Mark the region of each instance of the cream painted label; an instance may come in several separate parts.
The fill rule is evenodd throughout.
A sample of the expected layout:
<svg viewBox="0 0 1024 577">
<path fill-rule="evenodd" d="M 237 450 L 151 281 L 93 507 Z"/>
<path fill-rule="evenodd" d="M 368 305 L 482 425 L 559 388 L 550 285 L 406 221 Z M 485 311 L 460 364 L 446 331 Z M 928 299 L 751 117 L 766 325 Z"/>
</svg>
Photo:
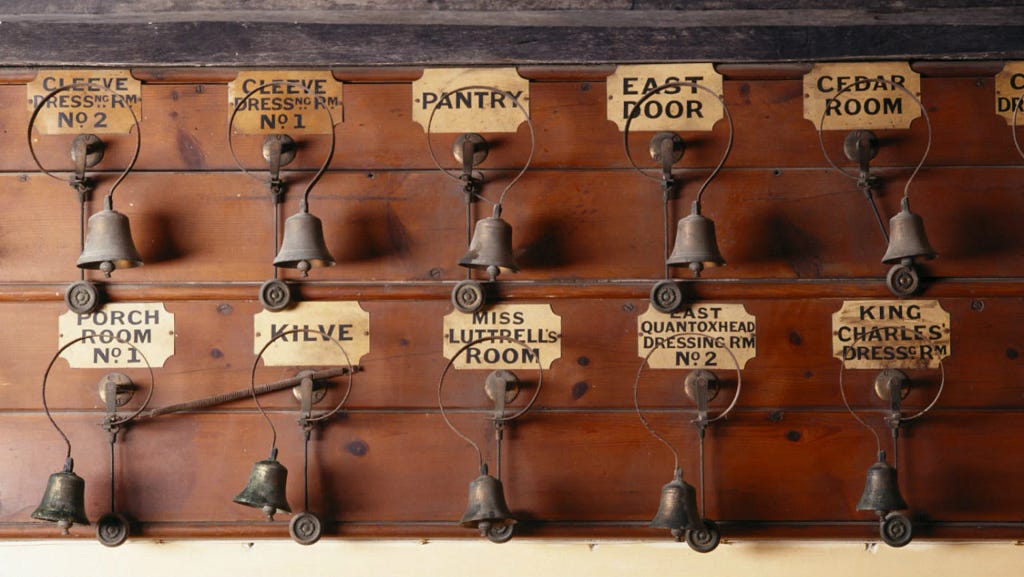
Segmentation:
<svg viewBox="0 0 1024 577">
<path fill-rule="evenodd" d="M 424 70 L 423 75 L 412 83 L 412 120 L 417 123 L 426 131 L 432 112 L 434 116 L 430 131 L 435 133 L 498 132 L 516 132 L 529 111 L 530 91 L 529 81 L 520 76 L 515 68 L 441 68 Z"/>
<path fill-rule="evenodd" d="M 287 310 L 275 312 L 263 311 L 254 315 L 254 355 L 258 353 L 271 339 L 277 338 L 263 353 L 263 363 L 267 366 L 299 366 L 303 365 L 338 366 L 356 365 L 370 351 L 370 323 L 369 312 L 364 310 L 357 301 L 318 302 L 299 302 Z"/>
<path fill-rule="evenodd" d="M 1013 121 L 1014 106 L 1019 107 L 1019 100 L 1024 93 L 1024 61 L 1006 62 L 1002 71 L 995 76 L 996 102 L 996 113 L 1004 118 L 1009 126 Z M 1018 127 L 1024 126 L 1024 110 L 1018 110 L 1016 122 Z"/>
<path fill-rule="evenodd" d="M 343 121 L 343 84 L 335 79 L 330 71 L 311 71 L 242 71 L 228 85 L 228 118 L 237 107 L 233 127 L 238 133 L 251 134 L 297 133 L 306 134 L 331 134 L 334 125 Z M 327 111 L 333 116 L 333 125 Z"/>
<path fill-rule="evenodd" d="M 35 79 L 27 84 L 27 106 L 31 113 L 52 91 L 61 90 L 46 101 L 35 120 L 35 125 L 40 134 L 128 134 L 135 125 L 132 109 L 140 121 L 142 117 L 141 98 L 141 82 L 134 78 L 128 70 L 40 70 Z"/>
<path fill-rule="evenodd" d="M 740 304 L 695 303 L 670 314 L 660 312 L 652 307 L 638 317 L 638 356 L 647 358 L 648 366 L 658 369 L 677 368 L 706 368 L 743 369 L 748 361 L 756 356 L 756 319 Z"/>
<path fill-rule="evenodd" d="M 950 355 L 950 316 L 936 300 L 866 300 L 862 301 L 845 301 L 842 307 L 832 315 L 833 355 L 841 360 L 846 369 L 925 368 L 937 368 L 940 361 Z"/>
<path fill-rule="evenodd" d="M 624 131 L 627 119 L 632 115 L 630 131 L 710 131 L 717 120 L 723 117 L 723 107 L 716 95 L 721 96 L 723 89 L 722 77 L 710 63 L 691 63 L 687 64 L 666 64 L 620 65 L 607 79 L 607 118 L 618 126 L 620 131 Z M 692 86 L 670 87 L 662 90 L 646 99 L 641 106 L 636 106 L 644 95 L 658 87 L 671 82 L 688 82 L 702 85 L 713 93 Z"/>
<path fill-rule="evenodd" d="M 76 339 L 84 339 L 69 346 L 61 355 L 74 368 L 107 368 L 146 367 L 147 362 L 153 368 L 162 367 L 167 359 L 175 353 L 175 328 L 174 315 L 166 310 L 163 303 L 109 303 L 91 314 L 80 314 L 69 311 L 58 317 L 59 346 L 63 346 Z"/>
<path fill-rule="evenodd" d="M 879 129 L 909 128 L 911 121 L 920 116 L 920 107 L 907 93 L 892 85 L 897 84 L 904 87 L 916 97 L 920 98 L 920 76 L 905 62 L 868 62 L 864 63 L 817 63 L 803 78 L 804 106 L 804 117 L 822 130 Z"/>
<path fill-rule="evenodd" d="M 498 304 L 475 313 L 465 313 L 454 311 L 445 316 L 443 322 L 443 355 L 450 360 L 462 348 L 481 339 L 487 339 L 470 346 L 458 356 L 453 366 L 458 369 L 525 369 L 541 367 L 547 369 L 561 354 L 561 318 L 546 304 Z"/>
</svg>

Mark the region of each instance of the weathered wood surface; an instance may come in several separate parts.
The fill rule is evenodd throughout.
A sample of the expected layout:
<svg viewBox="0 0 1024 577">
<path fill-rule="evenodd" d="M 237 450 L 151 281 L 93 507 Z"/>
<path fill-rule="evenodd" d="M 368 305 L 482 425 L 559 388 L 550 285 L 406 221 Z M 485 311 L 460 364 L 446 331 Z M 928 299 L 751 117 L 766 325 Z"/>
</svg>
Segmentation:
<svg viewBox="0 0 1024 577">
<path fill-rule="evenodd" d="M 826 166 L 813 124 L 802 118 L 801 66 L 732 68 L 724 92 L 737 124 L 733 155 L 703 199 L 728 265 L 684 286 L 689 299 L 741 303 L 758 321 L 758 353 L 743 372 L 743 391 L 734 416 L 713 426 L 708 438 L 708 515 L 721 522 L 726 537 L 872 538 L 877 532 L 873 514 L 853 510 L 875 450 L 873 438 L 844 410 L 839 393 L 839 363 L 831 354 L 831 315 L 847 300 L 892 298 L 884 287 L 883 240 L 855 183 Z M 534 167 L 510 193 L 505 207 L 522 273 L 500 277 L 498 295 L 507 303 L 548 303 L 562 319 L 563 354 L 546 373 L 536 408 L 510 429 L 502 471 L 508 498 L 524 536 L 669 538 L 646 527 L 673 466 L 669 452 L 644 430 L 632 409 L 632 386 L 639 367 L 635 329 L 651 285 L 664 271 L 659 185 L 628 168 L 619 131 L 605 119 L 606 67 L 531 69 L 531 110 L 539 138 Z M 336 127 L 338 149 L 330 170 L 311 195 L 311 211 L 321 217 L 338 266 L 283 276 L 308 300 L 358 300 L 371 316 L 371 351 L 363 358 L 346 412 L 318 432 L 311 448 L 311 508 L 332 520 L 329 536 L 398 537 L 476 536 L 455 526 L 475 467 L 473 451 L 445 427 L 436 408 L 436 381 L 446 362 L 441 355 L 442 324 L 467 238 L 461 188 L 431 164 L 423 130 L 409 120 L 414 69 L 336 69 L 335 76 L 346 79 L 346 121 Z M 933 150 L 911 189 L 914 210 L 922 215 L 939 258 L 925 264 L 925 298 L 937 298 L 952 317 L 952 356 L 945 361 L 946 389 L 934 412 L 913 423 L 901 438 L 899 479 L 923 538 L 1019 538 L 1021 446 L 1024 262 L 1020 176 L 1024 166 L 1005 123 L 993 113 L 995 63 L 967 67 L 925 63 L 922 94 L 934 124 Z M 248 387 L 258 284 L 273 276 L 272 207 L 265 185 L 241 175 L 228 154 L 226 84 L 237 71 L 221 70 L 143 70 L 142 157 L 116 194 L 115 207 L 128 215 L 145 267 L 116 271 L 104 289 L 117 302 L 162 301 L 176 316 L 176 353 L 156 374 L 153 408 Z M 56 348 L 64 287 L 77 277 L 79 207 L 72 189 L 37 172 L 25 144 L 25 86 L 34 69 L 0 73 L 0 187 L 8 196 L 0 229 L 0 432 L 0 452 L 17 465 L 0 469 L 0 537 L 56 536 L 56 528 L 29 520 L 49 474 L 60 468 L 63 450 L 39 403 L 42 372 Z M 231 503 L 255 460 L 266 457 L 271 432 L 248 399 L 201 411 L 136 423 L 118 444 L 118 509 L 139 517 L 146 537 L 285 537 L 287 518 L 265 525 L 258 512 Z M 68 368 L 59 361 L 48 385 L 50 404 L 74 442 L 77 471 L 87 479 L 88 512 L 94 520 L 108 509 L 107 441 L 95 385 L 108 370 Z M 696 444 L 680 371 L 647 369 L 640 394 L 655 426 L 674 436 L 689 481 L 696 482 Z M 920 119 L 907 131 L 885 131 L 876 165 L 883 216 L 894 214 L 905 181 L 924 148 L 925 130 Z M 685 133 L 689 149 L 680 164 L 682 190 L 672 205 L 672 228 L 723 149 L 727 128 L 720 122 L 712 134 Z M 445 383 L 446 401 L 459 412 L 455 419 L 493 454 L 493 435 L 481 419 L 484 371 L 455 371 Z M 277 427 L 293 507 L 301 508 L 301 437 L 290 392 L 262 397 Z M 514 135 L 486 135 L 497 144 L 484 166 L 486 196 L 493 198 L 527 155 L 525 128 Z M 303 137 L 281 217 L 294 213 L 302 187 L 326 151 L 325 136 Z M 874 371 L 847 371 L 850 400 L 886 438 L 883 404 L 870 392 Z M 131 153 L 131 137 L 110 137 L 91 212 Z M 66 171 L 68 137 L 34 135 L 46 167 Z M 914 371 L 908 408 L 922 408 L 937 390 L 938 371 Z M 244 165 L 261 169 L 260 138 L 234 137 Z M 298 367 L 258 368 L 259 383 L 292 376 Z M 715 411 L 727 404 L 736 381 L 726 366 Z M 826 133 L 831 154 L 841 155 L 842 132 Z M 434 135 L 438 152 L 446 151 L 455 135 Z M 632 144 L 643 154 L 650 134 L 637 134 Z M 517 370 L 528 393 L 537 376 Z"/>
<path fill-rule="evenodd" d="M 852 7 L 847 3 L 784 3 L 712 2 L 702 3 L 656 2 L 433 2 L 425 8 L 420 2 L 305 2 L 285 8 L 271 2 L 195 2 L 188 7 L 156 1 L 96 3 L 66 2 L 18 2 L 6 3 L 1 12 L 0 65 L 108 65 L 289 66 L 538 63 L 594 63 L 624 61 L 705 61 L 732 62 L 878 58 L 1015 59 L 1024 54 L 1020 7 L 1016 3 L 908 2 L 895 9 L 887 3 Z"/>
</svg>

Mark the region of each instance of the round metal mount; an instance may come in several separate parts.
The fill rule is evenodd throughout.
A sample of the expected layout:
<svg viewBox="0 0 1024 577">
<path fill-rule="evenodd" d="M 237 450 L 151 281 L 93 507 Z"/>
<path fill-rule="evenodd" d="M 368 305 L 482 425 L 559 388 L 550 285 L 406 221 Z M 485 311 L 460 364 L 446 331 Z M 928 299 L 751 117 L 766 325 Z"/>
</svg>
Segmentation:
<svg viewBox="0 0 1024 577">
<path fill-rule="evenodd" d="M 130 521 L 123 515 L 115 513 L 107 513 L 101 517 L 97 523 L 96 533 L 98 541 L 103 545 L 109 547 L 116 547 L 122 545 L 127 539 L 130 533 Z"/>
<path fill-rule="evenodd" d="M 302 545 L 311 545 L 317 542 L 322 535 L 322 524 L 319 518 L 315 514 L 308 512 L 302 512 L 292 517 L 289 526 L 289 532 L 293 540 Z"/>
<path fill-rule="evenodd" d="M 511 403 L 516 399 L 520 391 L 519 380 L 515 374 L 508 370 L 500 369 L 492 372 L 487 376 L 485 383 L 485 392 L 491 401 L 495 401 L 493 390 L 505 390 L 505 403 Z"/>
<path fill-rule="evenodd" d="M 115 392 L 115 406 L 120 407 L 130 402 L 133 397 L 135 388 L 133 382 L 127 375 L 117 372 L 112 372 L 103 376 L 99 382 L 98 387 L 99 396 L 103 403 L 107 401 L 106 397 L 107 393 L 108 385 L 113 385 Z"/>
<path fill-rule="evenodd" d="M 259 291 L 259 300 L 265 309 L 272 311 L 279 311 L 288 307 L 292 301 L 292 296 L 289 286 L 284 281 L 277 279 L 271 279 L 262 284 Z"/>
<path fill-rule="evenodd" d="M 87 281 L 81 280 L 71 284 L 66 291 L 64 297 L 65 303 L 71 311 L 81 315 L 90 314 L 98 309 L 100 305 L 100 297 L 98 288 L 94 283 Z"/>
<path fill-rule="evenodd" d="M 455 285 L 451 296 L 451 300 L 456 309 L 464 313 L 473 313 L 482 309 L 485 303 L 484 289 L 480 282 L 473 280 L 463 280 Z"/>
<path fill-rule="evenodd" d="M 658 311 L 664 313 L 671 313 L 676 311 L 681 305 L 683 301 L 682 289 L 677 282 L 670 280 L 662 280 L 654 285 L 651 291 L 650 298 L 651 305 Z"/>
<path fill-rule="evenodd" d="M 892 512 L 880 520 L 880 535 L 883 541 L 888 545 L 896 548 L 905 546 L 911 542 L 913 535 L 913 528 L 910 519 L 905 515 L 901 513 Z"/>
<path fill-rule="evenodd" d="M 478 525 L 482 536 L 486 537 L 491 542 L 500 544 L 508 542 L 513 537 L 514 531 L 514 524 L 510 523 L 496 525 L 491 523 L 483 522 Z"/>
<path fill-rule="evenodd" d="M 79 160 L 78 156 L 80 150 L 85 150 L 85 155 L 84 164 L 85 168 L 91 168 L 97 165 L 104 158 L 105 144 L 100 138 L 93 134 L 79 134 L 73 141 L 71 148 L 71 160 L 76 166 Z"/>
<path fill-rule="evenodd" d="M 285 134 L 270 134 L 265 137 L 262 147 L 262 153 L 264 160 L 271 164 L 273 151 L 275 142 L 280 142 L 280 166 L 285 166 L 289 164 L 294 160 L 296 153 L 296 145 L 294 140 L 289 136 Z"/>
<path fill-rule="evenodd" d="M 672 147 L 671 165 L 677 162 L 683 157 L 685 149 L 685 144 L 682 138 L 676 133 L 667 131 L 656 133 L 651 139 L 649 143 L 649 153 L 652 160 L 662 163 L 662 148 L 663 144 L 666 140 L 671 141 Z"/>
<path fill-rule="evenodd" d="M 311 404 L 316 404 L 322 401 L 326 395 L 327 390 L 321 381 L 314 380 L 313 384 Z M 301 403 L 301 386 L 296 386 L 292 388 L 292 392 L 295 399 Z M 296 373 L 295 377 L 306 377 L 317 372 L 313 370 L 303 370 Z"/>
<path fill-rule="evenodd" d="M 867 130 L 854 130 L 849 133 L 844 141 L 844 155 L 851 161 L 860 163 L 869 161 L 875 158 L 879 149 L 879 143 L 877 137 L 873 131 Z M 864 158 L 860 157 L 863 153 Z"/>
<path fill-rule="evenodd" d="M 702 553 L 707 553 L 716 549 L 720 542 L 721 536 L 719 529 L 716 523 L 706 518 L 703 522 L 704 528 L 687 531 L 685 537 L 687 544 L 692 550 Z"/>
<path fill-rule="evenodd" d="M 874 386 L 876 395 L 883 401 L 890 401 L 890 383 L 895 382 L 899 384 L 900 390 L 900 398 L 905 399 L 910 391 L 910 380 L 908 376 L 900 370 L 894 369 L 884 369 L 876 375 Z"/>
<path fill-rule="evenodd" d="M 474 133 L 467 133 L 459 136 L 454 142 L 452 146 L 452 153 L 455 159 L 460 163 L 464 163 L 463 154 L 464 147 L 467 142 L 471 145 L 473 153 L 471 160 L 471 166 L 478 166 L 486 160 L 489 150 L 489 144 L 481 135 Z"/>
<path fill-rule="evenodd" d="M 689 373 L 684 380 L 684 389 L 688 397 L 692 400 L 696 401 L 696 391 L 697 387 L 704 386 L 707 390 L 707 402 L 713 400 L 717 395 L 720 389 L 720 385 L 718 377 L 712 372 L 705 369 L 697 369 Z"/>
<path fill-rule="evenodd" d="M 910 296 L 917 292 L 920 285 L 920 279 L 912 260 L 906 259 L 905 261 L 890 268 L 886 278 L 886 285 L 893 294 L 900 297 Z"/>
</svg>

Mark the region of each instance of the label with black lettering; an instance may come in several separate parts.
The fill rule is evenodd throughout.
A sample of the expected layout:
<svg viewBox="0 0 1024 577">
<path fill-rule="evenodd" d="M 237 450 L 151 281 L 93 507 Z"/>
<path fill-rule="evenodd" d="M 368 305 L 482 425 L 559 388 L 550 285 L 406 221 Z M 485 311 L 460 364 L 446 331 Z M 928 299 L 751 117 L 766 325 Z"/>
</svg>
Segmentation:
<svg viewBox="0 0 1024 577">
<path fill-rule="evenodd" d="M 607 79 L 607 118 L 618 126 L 620 131 L 624 131 L 627 118 L 633 117 L 630 127 L 630 131 L 710 131 L 724 113 L 722 105 L 716 95 L 721 95 L 723 90 L 723 80 L 710 63 L 689 63 L 685 64 L 664 64 L 620 65 Z M 689 85 L 667 87 L 639 103 L 644 95 L 663 85 L 678 82 L 697 83 L 712 92 Z"/>
<path fill-rule="evenodd" d="M 232 127 L 239 133 L 263 135 L 276 133 L 329 134 L 333 132 L 333 126 L 343 121 L 343 84 L 335 79 L 330 71 L 241 71 L 228 85 L 228 117 L 237 109 Z M 333 116 L 333 124 L 328 112 Z"/>
<path fill-rule="evenodd" d="M 679 368 L 694 369 L 698 368 L 731 370 L 744 368 L 748 360 L 756 357 L 756 319 L 740 304 L 694 303 L 674 313 L 662 313 L 651 307 L 638 317 L 638 356 L 646 358 L 649 367 L 658 369 Z"/>
<path fill-rule="evenodd" d="M 1008 125 L 1013 123 L 1014 106 L 1020 107 L 1019 102 L 1021 97 L 1024 93 L 1024 61 L 1005 62 L 1004 68 L 995 77 L 996 107 L 996 113 L 1004 118 Z M 1018 110 L 1016 121 L 1018 127 L 1024 126 L 1024 110 Z"/>
<path fill-rule="evenodd" d="M 162 367 L 167 358 L 174 354 L 175 342 L 175 330 L 174 315 L 166 310 L 163 303 L 109 303 L 93 313 L 81 314 L 68 311 L 58 318 L 59 346 L 62 347 L 77 339 L 81 339 L 68 347 L 61 355 L 72 368 L 116 368 L 146 367 L 147 362 L 153 368 Z"/>
<path fill-rule="evenodd" d="M 141 122 L 142 117 L 141 98 L 141 82 L 134 78 L 128 70 L 39 70 L 35 79 L 27 84 L 27 104 L 30 112 L 46 100 L 35 121 L 35 126 L 40 134 L 127 134 L 135 127 L 132 110 Z M 46 99 L 54 90 L 59 92 Z"/>
<path fill-rule="evenodd" d="M 868 300 L 862 301 L 845 301 L 840 309 L 832 315 L 833 354 L 848 369 L 871 369 L 904 368 L 910 369 L 937 368 L 941 360 L 950 355 L 950 316 L 936 300 Z"/>
<path fill-rule="evenodd" d="M 526 117 L 524 110 L 528 113 L 530 97 L 528 80 L 521 77 L 515 68 L 451 68 L 425 69 L 422 76 L 412 83 L 412 119 L 426 131 L 432 113 L 434 118 L 429 130 L 433 133 L 451 133 L 484 132 L 515 133 Z"/>
<path fill-rule="evenodd" d="M 920 107 L 908 94 L 895 85 L 902 86 L 920 100 L 920 76 L 905 62 L 865 62 L 861 63 L 817 63 L 803 78 L 804 104 L 804 117 L 821 130 L 880 129 L 908 128 L 913 120 L 920 116 Z"/>
<path fill-rule="evenodd" d="M 497 304 L 475 313 L 463 313 L 455 310 L 444 317 L 443 326 L 443 355 L 449 360 L 464 347 L 469 346 L 458 356 L 453 365 L 456 369 L 535 369 L 539 366 L 546 369 L 561 355 L 561 318 L 546 304 Z"/>
<path fill-rule="evenodd" d="M 262 357 L 265 366 L 339 366 L 356 365 L 370 349 L 370 325 L 369 312 L 364 310 L 357 301 L 317 301 L 313 302 L 299 302 L 286 310 L 275 312 L 264 310 L 254 316 L 254 354 L 258 354 L 271 339 L 275 341 L 264 350 Z"/>
</svg>

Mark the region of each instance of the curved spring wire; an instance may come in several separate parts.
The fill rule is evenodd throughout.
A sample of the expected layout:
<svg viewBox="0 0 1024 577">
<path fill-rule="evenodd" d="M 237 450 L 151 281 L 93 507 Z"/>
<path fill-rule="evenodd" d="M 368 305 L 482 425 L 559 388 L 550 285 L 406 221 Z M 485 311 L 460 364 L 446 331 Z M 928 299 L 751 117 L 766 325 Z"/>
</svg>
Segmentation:
<svg viewBox="0 0 1024 577">
<path fill-rule="evenodd" d="M 1012 135 L 1014 144 L 1019 154 L 1024 158 L 1024 151 L 1018 139 L 1017 132 L 1017 120 L 1018 114 L 1022 107 L 1024 107 L 1024 92 L 1015 102 L 1012 118 Z"/>
<path fill-rule="evenodd" d="M 506 186 L 501 193 L 497 202 L 491 201 L 477 192 L 473 193 L 475 197 L 493 204 L 495 217 L 500 216 L 504 200 L 507 193 L 525 173 L 531 164 L 535 151 L 535 130 L 529 113 L 525 108 L 511 92 L 490 86 L 480 85 L 471 85 L 444 92 L 432 109 L 427 123 L 426 134 L 427 145 L 429 154 L 436 167 L 442 172 L 457 181 L 463 181 L 462 176 L 442 167 L 433 148 L 430 137 L 434 118 L 440 104 L 444 102 L 452 95 L 467 90 L 487 90 L 493 93 L 500 94 L 512 101 L 514 106 L 520 109 L 529 128 L 530 140 L 530 151 L 524 166 Z"/>
<path fill-rule="evenodd" d="M 518 345 L 527 348 L 527 343 L 502 335 L 493 335 L 480 338 L 466 343 L 456 351 L 446 365 L 439 378 L 437 389 L 438 406 L 442 417 L 448 427 L 458 436 L 472 446 L 478 456 L 478 463 L 481 468 L 484 463 L 482 452 L 478 444 L 453 425 L 444 406 L 442 395 L 444 380 L 447 374 L 459 357 L 470 348 L 485 342 L 502 341 Z M 508 416 L 494 417 L 491 421 L 505 423 L 515 420 L 530 410 L 538 398 L 543 382 L 543 368 L 538 357 L 537 359 L 538 381 L 533 395 L 525 406 L 520 410 Z"/>
<path fill-rule="evenodd" d="M 881 77 L 875 78 L 864 78 L 841 89 L 832 97 L 828 101 L 838 100 L 841 95 L 860 86 L 876 82 L 880 82 L 905 93 L 918 105 L 926 122 L 927 130 L 927 140 L 925 149 L 920 160 L 905 183 L 903 197 L 908 199 L 910 185 L 922 167 L 930 151 L 933 133 L 929 115 L 921 100 L 912 92 L 903 85 Z M 826 149 L 823 138 L 824 124 L 828 109 L 827 105 L 818 124 L 818 134 L 819 144 L 824 155 L 830 166 L 847 177 L 856 181 L 860 178 L 852 174 L 835 164 Z"/>
<path fill-rule="evenodd" d="M 93 336 L 81 336 L 69 341 L 59 348 L 52 357 L 44 372 L 41 389 L 42 393 L 42 404 L 47 418 L 63 439 L 67 447 L 66 458 L 71 458 L 71 443 L 66 434 L 56 422 L 49 409 L 46 397 L 46 388 L 50 373 L 57 359 L 68 349 L 74 345 L 83 341 L 90 340 L 95 341 L 97 337 Z M 136 411 L 121 418 L 112 418 L 107 424 L 112 427 L 122 425 L 132 420 L 143 411 L 151 400 L 155 386 L 155 378 L 152 367 L 142 351 L 130 343 L 116 336 L 112 337 L 118 342 L 131 348 L 143 359 L 149 372 L 150 382 L 149 391 L 142 404 Z"/>
<path fill-rule="evenodd" d="M 729 134 L 727 143 L 721 159 L 699 188 L 696 197 L 696 202 L 700 205 L 704 193 L 709 184 L 719 173 L 727 160 L 733 146 L 734 134 L 734 125 L 732 117 L 723 97 L 705 86 L 695 82 L 683 81 L 665 83 L 646 92 L 637 102 L 634 109 L 638 109 L 651 97 L 669 88 L 689 87 L 707 92 L 721 103 L 729 128 Z M 653 176 L 637 165 L 632 156 L 629 144 L 629 133 L 631 124 L 635 116 L 631 114 L 626 121 L 623 138 L 626 157 L 633 168 L 642 175 L 657 181 L 663 181 L 661 177 Z"/>
<path fill-rule="evenodd" d="M 859 423 L 870 431 L 875 438 L 876 442 L 876 452 L 881 452 L 881 443 L 880 436 L 874 427 L 870 426 L 850 405 L 845 391 L 844 379 L 845 363 L 841 363 L 839 377 L 839 383 L 841 396 L 845 407 L 848 411 Z M 939 368 L 941 376 L 940 384 L 935 396 L 930 403 L 917 413 L 909 417 L 900 417 L 899 422 L 915 420 L 930 411 L 935 405 L 941 396 L 944 389 L 945 377 L 944 366 L 941 359 L 939 361 Z M 876 327 L 861 337 L 856 339 L 850 344 L 852 346 L 866 339 L 872 334 L 876 334 L 884 327 Z M 912 329 L 917 336 L 923 337 L 924 335 L 917 329 Z"/>
<path fill-rule="evenodd" d="M 657 346 L 651 349 L 644 357 L 638 369 L 633 388 L 633 397 L 635 411 L 642 423 L 649 433 L 665 445 L 672 452 L 674 459 L 674 470 L 679 470 L 679 454 L 673 444 L 660 434 L 655 431 L 641 411 L 639 401 L 639 386 L 641 377 L 650 357 L 657 351 L 667 347 Z M 741 392 L 742 384 L 742 375 L 738 361 L 730 347 L 722 346 L 731 359 L 736 369 L 737 381 L 736 391 L 730 404 L 717 416 L 708 420 L 707 424 L 723 419 L 733 410 L 736 405 Z M 666 338 L 671 339 L 684 336 L 709 336 L 703 333 L 679 332 Z"/>
<path fill-rule="evenodd" d="M 57 95 L 68 90 L 78 89 L 87 86 L 94 89 L 96 86 L 83 82 L 74 82 L 55 89 L 48 93 L 35 107 L 30 117 L 26 134 L 30 154 L 34 162 L 41 172 L 54 179 L 74 185 L 74 179 L 66 180 L 55 175 L 43 167 L 35 151 L 32 139 L 32 131 L 37 117 L 46 104 Z M 136 139 L 135 149 L 129 164 L 112 185 L 107 195 L 107 202 L 111 204 L 114 192 L 130 171 L 134 168 L 139 156 L 141 145 L 141 126 L 133 107 L 126 103 L 128 110 L 132 117 L 134 123 Z M 113 95 L 118 93 L 105 86 L 98 87 Z"/>
<path fill-rule="evenodd" d="M 314 94 L 305 86 L 301 82 L 288 80 L 276 80 L 258 86 L 245 94 L 235 105 L 230 116 L 227 131 L 227 138 L 230 155 L 240 170 L 249 177 L 266 184 L 270 184 L 270 180 L 263 180 L 252 174 L 242 165 L 237 156 L 233 146 L 232 133 L 233 124 L 237 114 L 246 101 L 254 94 L 261 91 L 269 86 L 280 85 L 285 85 L 298 88 L 308 94 L 312 95 L 315 103 L 323 102 L 323 109 L 327 115 L 330 123 L 330 146 L 324 162 L 305 188 L 301 205 L 304 212 L 307 208 L 309 193 L 326 171 L 332 161 L 335 148 L 336 139 L 334 135 L 334 118 L 329 106 L 325 102 L 323 97 Z"/>
<path fill-rule="evenodd" d="M 272 344 L 283 337 L 300 333 L 315 332 L 329 339 L 343 354 L 348 369 L 348 386 L 345 393 L 337 405 L 331 410 L 326 413 L 315 418 L 305 419 L 310 423 L 326 420 L 338 412 L 347 400 L 352 390 L 353 376 L 353 369 L 348 355 L 341 343 L 331 336 L 317 329 L 290 329 L 276 335 L 265 343 L 256 356 L 251 370 L 250 391 L 259 411 L 271 427 L 272 433 L 272 444 L 271 449 L 273 453 L 276 449 L 277 430 L 269 416 L 262 407 L 255 389 L 255 375 L 259 362 L 266 351 Z"/>
</svg>

